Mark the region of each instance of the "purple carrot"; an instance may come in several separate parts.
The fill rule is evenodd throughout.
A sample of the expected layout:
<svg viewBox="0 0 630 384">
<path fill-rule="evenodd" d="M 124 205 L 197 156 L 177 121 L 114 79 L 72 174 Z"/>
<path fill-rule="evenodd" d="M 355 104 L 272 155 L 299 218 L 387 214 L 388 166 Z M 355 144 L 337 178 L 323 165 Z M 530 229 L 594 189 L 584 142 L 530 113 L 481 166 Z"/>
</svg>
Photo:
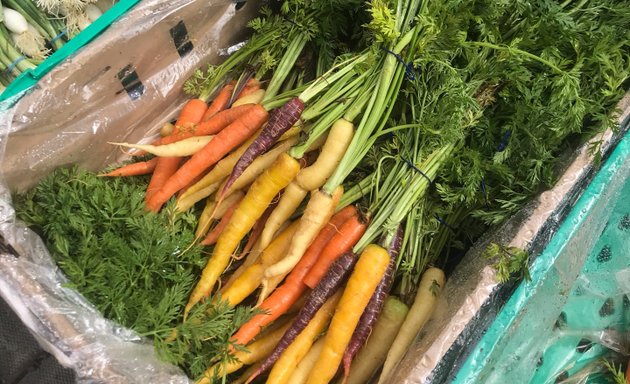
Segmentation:
<svg viewBox="0 0 630 384">
<path fill-rule="evenodd" d="M 249 378 L 247 384 L 273 365 L 278 359 L 282 353 L 308 324 L 322 306 L 339 288 L 350 273 L 357 261 L 357 255 L 350 251 L 344 254 L 332 264 L 327 273 L 309 295 L 301 310 L 292 324 L 287 330 L 270 355 L 263 361 L 261 365 Z"/>
<path fill-rule="evenodd" d="M 371 333 L 372 329 L 382 310 L 386 298 L 392 285 L 394 268 L 402 245 L 403 237 L 403 233 L 402 226 L 399 226 L 394 237 L 389 245 L 388 252 L 390 256 L 390 260 L 384 276 L 377 286 L 366 307 L 354 331 L 350 341 L 344 353 L 343 360 L 344 377 L 343 382 L 345 383 L 350 373 L 350 368 L 352 361 Z"/>
<path fill-rule="evenodd" d="M 294 97 L 282 106 L 273 110 L 270 114 L 266 125 L 259 136 L 246 150 L 235 165 L 222 190 L 219 201 L 220 201 L 229 188 L 251 163 L 259 156 L 266 151 L 290 128 L 298 121 L 304 109 L 304 104 L 298 97 Z"/>
</svg>

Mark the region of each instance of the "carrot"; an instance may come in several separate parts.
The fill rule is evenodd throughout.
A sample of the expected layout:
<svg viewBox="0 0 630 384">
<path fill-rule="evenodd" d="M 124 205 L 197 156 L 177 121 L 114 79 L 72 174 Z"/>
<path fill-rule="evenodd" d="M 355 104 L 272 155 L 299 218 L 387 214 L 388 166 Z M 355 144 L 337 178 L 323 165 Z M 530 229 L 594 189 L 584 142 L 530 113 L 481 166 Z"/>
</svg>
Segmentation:
<svg viewBox="0 0 630 384">
<path fill-rule="evenodd" d="M 233 190 L 238 190 L 243 188 L 251 183 L 281 155 L 294 145 L 297 141 L 297 137 L 294 137 L 280 143 L 264 154 L 260 156 L 248 167 L 222 196 L 217 195 L 215 199 L 218 202 L 222 201 L 220 199 L 230 195 Z M 224 190 L 221 186 L 218 190 Z M 267 244 L 263 245 L 266 247 Z"/>
<path fill-rule="evenodd" d="M 203 176 L 203 174 L 201 174 L 198 176 L 187 185 L 183 188 L 177 193 L 177 198 L 179 199 L 180 196 L 184 194 L 187 190 L 189 188 L 200 180 Z M 176 211 L 181 212 L 183 211 L 177 211 L 177 204 L 176 206 Z"/>
<path fill-rule="evenodd" d="M 393 369 L 400 360 L 426 322 L 430 317 L 436 304 L 439 293 L 443 287 L 445 282 L 444 271 L 433 267 L 426 270 L 422 275 L 414 301 L 388 353 L 378 382 L 383 384 L 388 380 Z"/>
<path fill-rule="evenodd" d="M 146 199 L 148 209 L 152 210 L 149 203 L 151 200 L 177 171 L 181 162 L 181 158 L 177 157 L 161 157 L 158 161 L 152 177 L 147 188 L 145 199 Z M 207 108 L 205 101 L 198 99 L 190 99 L 182 109 L 178 119 L 175 124 L 175 128 L 174 132 L 170 137 L 174 135 L 182 129 L 187 129 L 200 121 Z"/>
<path fill-rule="evenodd" d="M 196 153 L 174 174 L 169 178 L 159 191 L 158 191 L 149 199 L 148 204 L 149 209 L 157 212 L 165 202 L 179 190 L 186 186 L 189 182 L 202 173 L 208 168 L 213 165 L 235 147 L 243 142 L 257 130 L 267 119 L 268 115 L 265 109 L 261 105 L 256 105 L 253 109 L 231 124 L 218 133 L 212 141 L 202 149 Z"/>
<path fill-rule="evenodd" d="M 323 227 L 330 219 L 340 198 L 343 193 L 343 189 L 340 185 L 335 190 L 331 196 L 321 190 L 312 193 L 311 198 L 300 220 L 300 227 L 292 240 L 291 247 L 284 259 L 268 268 L 265 272 L 265 278 L 269 278 L 283 274 L 292 269 L 299 261 L 310 244 Z"/>
<path fill-rule="evenodd" d="M 138 157 L 148 155 L 148 152 L 141 150 L 133 150 L 129 152 L 126 153 L 133 157 Z M 159 145 L 163 137 L 159 137 L 161 138 L 156 139 L 149 144 L 151 145 Z M 174 125 L 169 123 L 166 124 L 169 124 L 174 130 Z"/>
<path fill-rule="evenodd" d="M 354 214 L 344 222 L 335 223 L 331 231 L 329 231 L 329 225 L 334 222 L 333 218 L 318 234 L 293 270 L 295 270 L 313 247 L 316 246 L 316 257 L 308 255 L 311 260 L 301 268 L 307 268 L 303 273 L 308 275 L 313 267 L 323 258 L 330 261 L 322 272 L 317 281 L 325 274 L 328 267 L 333 261 L 351 248 L 358 240 L 365 230 L 366 225 L 362 222 L 358 227 L 349 223 L 358 221 L 357 209 L 353 209 Z M 264 280 L 262 289 L 259 295 L 259 303 L 283 281 L 286 274 L 282 274 Z M 305 276 L 301 275 L 299 280 L 303 280 Z M 314 288 L 317 282 L 309 287 Z M 320 237 L 319 245 L 315 245 Z M 291 272 L 291 275 L 297 275 Z"/>
<path fill-rule="evenodd" d="M 161 139 L 153 145 L 162 145 L 169 144 L 183 140 L 195 136 L 212 135 L 216 134 L 246 114 L 254 108 L 254 105 L 244 105 L 237 107 L 228 109 L 220 112 L 213 116 L 210 120 L 187 126 L 186 128 L 179 130 L 168 136 Z"/>
<path fill-rule="evenodd" d="M 253 365 L 247 368 L 243 373 L 230 383 L 231 384 L 245 384 L 245 383 L 250 375 L 257 370 L 260 365 L 260 362 L 258 362 Z"/>
<path fill-rule="evenodd" d="M 390 258 L 388 251 L 378 245 L 370 244 L 363 251 L 349 279 L 326 334 L 323 348 L 307 382 L 308 384 L 327 383 L 333 378 L 359 319 L 387 268 Z M 282 341 L 277 344 L 281 345 Z"/>
<path fill-rule="evenodd" d="M 260 88 L 246 87 L 243 91 L 239 97 L 232 105 L 232 107 L 249 104 L 253 104 L 260 103 L 264 98 L 265 94 L 265 90 Z"/>
<path fill-rule="evenodd" d="M 224 194 L 245 169 L 261 154 L 267 151 L 280 136 L 298 121 L 304 108 L 304 104 L 297 96 L 280 107 L 272 111 L 269 117 L 269 121 L 261 134 L 247 149 L 239 159 L 220 194 Z"/>
<path fill-rule="evenodd" d="M 162 157 L 158 159 L 151 178 L 147 187 L 145 198 L 148 209 L 149 207 L 148 203 L 153 196 L 158 193 L 158 192 L 171 176 L 176 173 L 180 165 L 182 158 L 180 157 Z"/>
<path fill-rule="evenodd" d="M 199 176 L 199 180 L 187 187 L 183 188 L 177 196 L 176 209 L 177 212 L 184 212 L 195 205 L 199 201 L 213 194 L 219 187 L 221 183 L 217 182 L 194 192 L 189 191 L 196 186 L 203 178 Z M 214 197 L 210 200 L 214 201 Z"/>
<path fill-rule="evenodd" d="M 345 384 L 363 384 L 369 381 L 373 374 L 382 364 L 408 312 L 409 308 L 402 302 L 394 297 L 391 296 L 386 299 L 381 313 L 376 322 L 366 344 L 361 349 L 354 360 L 349 375 Z"/>
<path fill-rule="evenodd" d="M 287 348 L 287 349 L 280 353 L 275 350 L 268 355 L 263 361 L 261 365 L 250 377 L 247 382 L 249 383 L 256 377 L 274 365 L 267 380 L 268 384 L 283 384 L 287 383 L 296 366 L 307 353 L 313 344 L 324 330 L 329 321 L 332 317 L 336 307 L 341 297 L 341 292 L 337 292 L 330 298 L 326 302 L 317 312 L 313 318 L 304 329 Z"/>
<path fill-rule="evenodd" d="M 253 184 L 237 209 L 234 213 L 226 228 L 221 234 L 215 246 L 213 254 L 202 273 L 202 277 L 195 287 L 185 308 L 185 315 L 200 300 L 211 292 L 217 280 L 227 265 L 234 251 L 247 232 L 251 229 L 255 222 L 262 214 L 271 201 L 295 176 L 299 170 L 299 163 L 284 153 L 283 155 L 279 156 L 275 163 L 260 176 Z"/>
<path fill-rule="evenodd" d="M 344 119 L 339 119 L 332 126 L 321 151 L 316 161 L 311 165 L 301 170 L 297 177 L 287 188 L 277 208 L 270 217 L 262 236 L 262 244 L 265 245 L 277 230 L 279 225 L 291 216 L 306 196 L 308 192 L 320 188 L 332 173 L 341 160 L 354 134 L 354 127 L 352 123 Z"/>
<path fill-rule="evenodd" d="M 372 331 L 372 329 L 380 314 L 389 291 L 393 280 L 395 266 L 403 241 L 403 231 L 401 226 L 399 226 L 394 237 L 390 243 L 388 250 L 390 257 L 389 263 L 383 277 L 377 286 L 365 309 L 353 334 L 348 346 L 345 351 L 343 357 L 344 381 L 348 379 L 350 372 L 351 363 L 359 350 L 365 343 Z"/>
<path fill-rule="evenodd" d="M 196 241 L 202 237 L 204 237 L 208 231 L 211 225 L 213 220 L 222 218 L 222 217 L 228 209 L 230 207 L 236 203 L 237 205 L 245 194 L 239 190 L 224 200 L 219 206 L 212 199 L 208 199 L 207 203 L 199 218 L 195 234 L 195 239 Z"/>
<path fill-rule="evenodd" d="M 175 129 L 179 130 L 188 128 L 193 125 L 199 123 L 202 119 L 208 107 L 205 101 L 200 99 L 191 99 L 183 107 L 175 124 Z"/>
<path fill-rule="evenodd" d="M 324 345 L 324 338 L 320 337 L 313 345 L 296 367 L 289 379 L 289 383 L 296 384 L 305 384 L 308 378 L 308 376 L 318 357 Z"/>
<path fill-rule="evenodd" d="M 247 148 L 255 139 L 258 135 L 258 132 L 251 137 L 237 149 L 217 163 L 208 174 L 203 177 L 200 181 L 188 189 L 178 200 L 182 201 L 177 203 L 183 207 L 189 207 L 203 198 L 208 196 L 218 188 L 218 185 L 210 188 L 213 184 L 220 182 L 224 178 L 228 176 L 241 155 L 244 153 Z M 297 135 L 300 131 L 289 129 L 279 140 L 287 140 Z"/>
<path fill-rule="evenodd" d="M 267 264 L 271 263 L 280 258 L 285 253 L 289 246 L 291 238 L 298 227 L 297 221 L 284 230 L 262 253 L 258 263 L 256 263 L 246 268 L 239 277 L 234 280 L 229 286 L 222 290 L 222 298 L 229 301 L 231 305 L 235 305 L 239 303 L 253 292 L 259 286 L 262 279 L 264 270 Z"/>
<path fill-rule="evenodd" d="M 337 228 L 350 217 L 356 213 L 356 209 L 352 206 L 348 206 L 337 213 L 320 233 L 306 252 L 304 256 L 287 277 L 285 283 L 272 293 L 272 294 L 258 307 L 268 313 L 256 315 L 241 327 L 233 337 L 236 343 L 246 343 L 257 335 L 261 328 L 274 321 L 288 310 L 297 300 L 307 288 L 303 281 L 304 277 L 319 255 L 324 246 L 335 233 Z"/>
<path fill-rule="evenodd" d="M 185 211 L 203 198 L 209 196 L 219 188 L 221 180 L 228 176 L 233 166 L 247 147 L 254 139 L 255 134 L 237 149 L 221 160 L 204 176 L 196 183 L 189 187 L 178 199 L 177 206 L 178 211 Z"/>
<path fill-rule="evenodd" d="M 228 103 L 231 96 L 231 94 L 234 89 L 234 83 L 228 83 L 221 89 L 210 105 L 209 105 L 202 118 L 201 121 L 207 121 L 219 112 L 226 109 Z"/>
<path fill-rule="evenodd" d="M 148 174 L 152 172 L 155 168 L 157 164 L 158 159 L 154 158 L 147 161 L 133 163 L 125 165 L 114 170 L 104 174 L 100 174 L 99 176 L 106 177 L 121 176 L 119 177 L 130 176 L 135 176 Z"/>
<path fill-rule="evenodd" d="M 286 284 L 299 284 L 304 286 L 304 290 L 307 287 L 304 283 L 304 278 L 319 258 L 324 250 L 326 245 L 338 232 L 338 228 L 342 226 L 345 222 L 352 219 L 358 213 L 355 207 L 351 205 L 344 208 L 335 214 L 314 240 L 307 250 L 302 258 L 287 277 Z"/>
<path fill-rule="evenodd" d="M 147 145 L 110 142 L 109 144 L 117 145 L 123 147 L 139 149 L 151 154 L 161 157 L 178 157 L 189 156 L 195 153 L 209 143 L 213 139 L 214 135 L 208 135 L 206 136 L 198 136 L 192 137 L 172 143 L 164 145 Z"/>
<path fill-rule="evenodd" d="M 281 354 L 304 329 L 322 306 L 340 287 L 345 279 L 349 274 L 357 259 L 354 253 L 348 252 L 336 261 L 330 269 L 325 277 L 316 288 L 309 293 L 305 303 L 298 314 L 296 318 L 276 346 L 271 354 Z"/>
<path fill-rule="evenodd" d="M 167 122 L 161 128 L 159 133 L 160 135 L 160 137 L 166 137 L 170 135 L 174 132 L 175 128 L 174 124 Z"/>
<path fill-rule="evenodd" d="M 232 204 L 228 208 L 221 218 L 218 224 L 214 227 L 212 231 L 208 232 L 205 238 L 200 244 L 207 246 L 208 245 L 213 245 L 227 225 L 233 214 L 238 205 L 242 199 L 242 198 L 236 201 Z"/>
<path fill-rule="evenodd" d="M 333 262 L 344 253 L 350 250 L 358 241 L 365 232 L 367 225 L 367 220 L 361 215 L 354 215 L 341 226 L 338 231 L 326 245 L 322 251 L 320 256 L 304 278 L 304 282 L 309 288 L 314 288 L 324 275 Z"/>
<path fill-rule="evenodd" d="M 245 365 L 250 365 L 264 359 L 273 349 L 282 335 L 290 325 L 288 321 L 286 324 L 270 332 L 246 347 L 246 350 L 239 349 L 234 352 L 234 359 L 225 365 L 216 364 L 208 369 L 195 384 L 202 384 L 211 383 L 212 377 L 220 377 L 227 374 L 235 372 Z"/>
<path fill-rule="evenodd" d="M 267 219 L 277 204 L 283 192 L 280 192 L 272 201 L 267 208 L 260 218 L 258 219 L 254 225 L 246 243 L 241 252 L 240 258 L 244 257 L 247 255 L 257 242 Z"/>
</svg>

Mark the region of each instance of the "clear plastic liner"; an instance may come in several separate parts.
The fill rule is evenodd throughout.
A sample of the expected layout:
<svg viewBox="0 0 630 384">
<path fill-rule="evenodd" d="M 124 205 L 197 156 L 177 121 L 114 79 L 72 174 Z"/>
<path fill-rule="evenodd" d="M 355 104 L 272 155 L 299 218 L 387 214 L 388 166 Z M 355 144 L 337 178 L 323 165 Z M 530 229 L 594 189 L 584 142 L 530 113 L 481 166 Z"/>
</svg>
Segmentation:
<svg viewBox="0 0 630 384">
<path fill-rule="evenodd" d="M 11 134 L 3 156 L 2 175 L 12 190 L 25 190 L 57 166 L 76 164 L 89 169 L 99 169 L 124 155 L 120 149 L 106 142 L 136 142 L 158 131 L 163 124 L 173 118 L 186 99 L 181 86 L 197 68 L 202 68 L 206 63 L 217 62 L 226 56 L 228 48 L 242 41 L 246 36 L 245 23 L 255 15 L 259 1 L 250 0 L 236 11 L 237 3 L 227 0 L 201 1 L 184 0 L 170 1 L 144 0 L 94 41 L 62 63 L 38 83 L 35 90 L 24 96 L 4 117 L 11 122 L 2 130 Z"/>
<path fill-rule="evenodd" d="M 107 320 L 77 292 L 64 286 L 66 279 L 53 261 L 40 238 L 16 219 L 11 203 L 11 192 L 27 190 L 55 168 L 75 163 L 84 168 L 97 170 L 124 157 L 124 153 L 106 142 L 117 141 L 137 142 L 149 137 L 174 116 L 187 98 L 182 91 L 183 82 L 198 68 L 222 61 L 231 47 L 236 47 L 247 38 L 246 23 L 257 14 L 261 1 L 197 0 L 144 0 L 92 42 L 51 71 L 31 90 L 1 104 L 0 142 L 0 293 L 36 337 L 40 344 L 64 365 L 75 369 L 80 383 L 189 383 L 188 379 L 179 368 L 162 362 L 157 358 L 150 340 L 142 339 L 133 332 Z"/>
</svg>

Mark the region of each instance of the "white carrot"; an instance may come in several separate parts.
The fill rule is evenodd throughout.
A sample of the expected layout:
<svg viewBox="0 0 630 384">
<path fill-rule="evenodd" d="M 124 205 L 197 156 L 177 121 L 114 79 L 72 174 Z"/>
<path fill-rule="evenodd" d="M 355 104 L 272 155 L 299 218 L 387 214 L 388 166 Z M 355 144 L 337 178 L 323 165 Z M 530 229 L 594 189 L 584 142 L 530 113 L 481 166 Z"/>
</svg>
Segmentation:
<svg viewBox="0 0 630 384">
<path fill-rule="evenodd" d="M 207 136 L 196 136 L 172 143 L 163 145 L 136 144 L 122 143 L 109 143 L 112 144 L 124 147 L 138 149 L 160 157 L 180 157 L 193 155 L 208 144 L 214 137 L 214 135 L 209 135 Z"/>
<path fill-rule="evenodd" d="M 445 283 L 445 277 L 444 272 L 440 269 L 432 267 L 426 270 L 423 274 L 413 303 L 387 355 L 378 383 L 386 383 L 393 369 L 403 356 L 419 332 L 431 316 L 435 307 L 440 293 Z"/>
</svg>

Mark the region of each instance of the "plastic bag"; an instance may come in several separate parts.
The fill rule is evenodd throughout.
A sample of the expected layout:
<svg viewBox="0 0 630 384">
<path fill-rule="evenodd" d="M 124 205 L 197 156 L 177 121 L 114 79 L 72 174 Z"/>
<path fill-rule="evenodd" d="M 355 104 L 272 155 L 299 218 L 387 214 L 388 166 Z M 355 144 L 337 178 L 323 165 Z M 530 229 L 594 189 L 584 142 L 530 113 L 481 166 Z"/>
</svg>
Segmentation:
<svg viewBox="0 0 630 384">
<path fill-rule="evenodd" d="M 625 287 L 624 277 L 629 273 L 627 252 L 630 245 L 630 201 L 626 198 L 630 193 L 630 135 L 626 135 L 594 179 L 541 255 L 536 259 L 531 268 L 532 282 L 522 282 L 501 311 L 455 377 L 454 383 L 495 383 L 514 382 L 538 384 L 553 383 L 584 373 L 583 368 L 593 361 L 614 352 L 623 355 L 630 353 L 630 304 Z"/>
<path fill-rule="evenodd" d="M 260 2 L 206 1 L 177 0 L 173 1 L 147 0 L 141 2 L 94 41 L 46 75 L 31 91 L 7 101 L 2 105 L 3 117 L 0 121 L 0 150 L 2 182 L 0 186 L 0 293 L 34 334 L 39 342 L 63 364 L 76 369 L 78 379 L 83 382 L 132 383 L 188 383 L 188 379 L 179 368 L 161 362 L 156 356 L 150 341 L 143 340 L 131 331 L 104 319 L 94 307 L 75 291 L 64 287 L 66 279 L 54 263 L 40 238 L 15 219 L 10 192 L 26 190 L 58 166 L 73 164 L 96 170 L 124 155 L 120 150 L 108 145 L 108 141 L 138 141 L 156 131 L 176 113 L 186 99 L 181 90 L 183 83 L 195 70 L 211 62 L 218 62 L 231 50 L 237 48 L 247 36 L 245 25 L 257 12 Z"/>
</svg>

